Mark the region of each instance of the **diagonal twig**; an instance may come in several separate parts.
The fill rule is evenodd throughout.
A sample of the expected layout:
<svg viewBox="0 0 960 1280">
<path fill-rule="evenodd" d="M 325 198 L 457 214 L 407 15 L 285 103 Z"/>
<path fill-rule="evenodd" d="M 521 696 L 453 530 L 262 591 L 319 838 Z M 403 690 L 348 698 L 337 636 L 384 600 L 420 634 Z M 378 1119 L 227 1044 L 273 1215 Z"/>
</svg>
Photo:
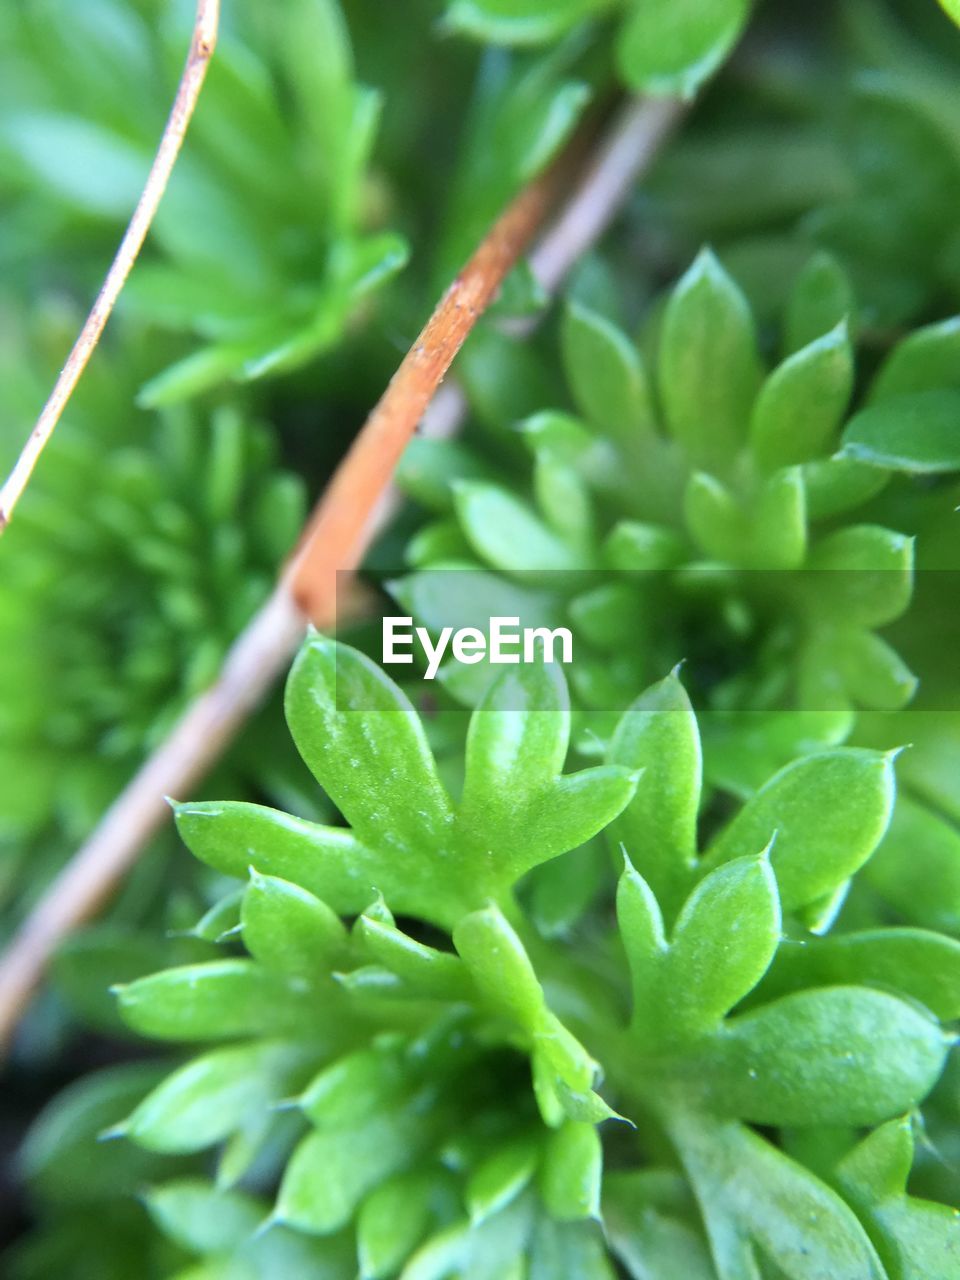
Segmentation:
<svg viewBox="0 0 960 1280">
<path fill-rule="evenodd" d="M 73 929 L 96 914 L 168 815 L 164 796 L 185 793 L 223 751 L 237 729 L 287 665 L 301 642 L 308 619 L 325 629 L 336 622 L 336 571 L 355 569 L 389 513 L 391 479 L 396 464 L 461 344 L 547 212 L 554 183 L 551 176 L 528 186 L 502 216 L 443 299 L 397 371 L 315 509 L 300 544 L 272 594 L 229 650 L 217 681 L 188 708 L 170 734 L 136 774 L 77 853 L 50 886 L 0 959 L 0 1049 L 10 1036 L 55 949 Z M 676 102 L 631 103 L 614 123 L 566 208 L 592 195 L 592 242 L 602 233 L 632 185 L 682 111 Z M 550 283 L 555 289 L 587 246 L 562 214 L 540 246 L 552 245 Z M 446 384 L 433 404 L 442 433 L 450 434 L 464 414 L 464 403 L 453 383 Z M 633 162 L 626 179 L 623 135 L 632 138 Z"/>
<path fill-rule="evenodd" d="M 6 528 L 40 458 L 100 338 L 144 242 L 170 178 L 196 106 L 217 39 L 220 0 L 197 0 L 196 18 L 187 59 L 167 122 L 143 191 L 99 293 L 51 393 L 14 466 L 0 492 L 0 535 Z"/>
</svg>

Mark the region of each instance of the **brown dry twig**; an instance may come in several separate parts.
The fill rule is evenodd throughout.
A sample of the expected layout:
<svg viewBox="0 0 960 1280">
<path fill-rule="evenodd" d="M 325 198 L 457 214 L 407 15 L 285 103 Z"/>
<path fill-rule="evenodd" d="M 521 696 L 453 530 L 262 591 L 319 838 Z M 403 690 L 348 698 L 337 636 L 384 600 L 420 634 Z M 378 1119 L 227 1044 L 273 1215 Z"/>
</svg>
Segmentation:
<svg viewBox="0 0 960 1280">
<path fill-rule="evenodd" d="M 355 570 L 390 510 L 389 495 L 394 468 L 462 343 L 548 212 L 558 175 L 556 170 L 529 185 L 506 210 L 439 304 L 367 420 L 314 511 L 299 546 L 271 596 L 230 649 L 216 683 L 187 709 L 174 729 L 112 805 L 92 835 L 53 882 L 0 959 L 0 1048 L 6 1044 L 57 946 L 76 927 L 97 913 L 168 814 L 165 795 L 184 794 L 218 756 L 297 650 L 308 618 L 323 629 L 335 623 L 337 571 Z M 589 201 L 593 241 L 600 235 L 681 110 L 676 103 L 631 104 L 614 123 L 583 180 L 575 187 L 570 203 Z M 552 245 L 550 285 L 556 287 L 586 247 L 562 214 L 541 244 Z M 443 402 L 444 432 L 453 431 L 464 405 L 448 384 Z M 626 177 L 623 135 L 631 137 L 635 160 Z"/>
<path fill-rule="evenodd" d="M 0 535 L 5 530 L 41 456 L 97 344 L 142 247 L 172 173 L 201 92 L 218 34 L 220 0 L 198 0 L 191 44 L 169 117 L 142 193 L 100 291 L 52 391 L 11 472 L 0 491 Z"/>
</svg>

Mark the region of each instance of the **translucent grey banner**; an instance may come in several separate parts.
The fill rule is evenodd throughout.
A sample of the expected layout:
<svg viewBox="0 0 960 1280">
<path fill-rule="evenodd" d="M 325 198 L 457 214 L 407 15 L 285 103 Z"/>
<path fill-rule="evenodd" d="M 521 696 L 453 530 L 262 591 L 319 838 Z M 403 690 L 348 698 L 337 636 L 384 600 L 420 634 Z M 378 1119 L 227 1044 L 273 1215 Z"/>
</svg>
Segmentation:
<svg viewBox="0 0 960 1280">
<path fill-rule="evenodd" d="M 645 689 L 676 669 L 696 708 L 727 713 L 798 711 L 838 714 L 860 709 L 889 714 L 910 709 L 960 712 L 960 571 L 871 568 L 844 569 L 746 570 L 691 564 L 675 569 L 640 571 L 532 571 L 505 575 L 486 569 L 450 568 L 405 571 L 368 578 L 363 627 L 343 627 L 340 637 L 361 648 L 413 697 L 453 706 L 474 707 L 493 680 L 536 661 L 562 669 L 575 709 L 616 714 Z M 356 587 L 342 574 L 338 582 L 340 618 L 356 615 Z M 370 710 L 354 686 L 347 694 L 338 688 L 338 704 Z"/>
</svg>

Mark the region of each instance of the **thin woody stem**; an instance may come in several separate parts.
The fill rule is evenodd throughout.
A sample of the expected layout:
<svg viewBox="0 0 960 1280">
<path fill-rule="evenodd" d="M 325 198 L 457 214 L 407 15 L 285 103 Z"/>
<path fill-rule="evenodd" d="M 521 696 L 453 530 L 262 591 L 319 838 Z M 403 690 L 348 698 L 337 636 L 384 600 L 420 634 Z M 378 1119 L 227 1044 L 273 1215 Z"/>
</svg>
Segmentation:
<svg viewBox="0 0 960 1280">
<path fill-rule="evenodd" d="M 102 287 L 50 395 L 11 472 L 0 491 L 0 535 L 6 528 L 39 460 L 96 347 L 145 240 L 167 186 L 199 98 L 218 34 L 220 0 L 198 0 L 190 49 L 168 120 L 142 193 Z"/>
</svg>

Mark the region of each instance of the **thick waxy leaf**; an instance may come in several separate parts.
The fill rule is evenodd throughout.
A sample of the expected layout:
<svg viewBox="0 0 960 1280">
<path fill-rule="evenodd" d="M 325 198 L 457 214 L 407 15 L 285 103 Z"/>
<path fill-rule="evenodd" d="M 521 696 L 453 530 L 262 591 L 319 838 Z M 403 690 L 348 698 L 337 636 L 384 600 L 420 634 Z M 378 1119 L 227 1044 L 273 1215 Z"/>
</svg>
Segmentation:
<svg viewBox="0 0 960 1280">
<path fill-rule="evenodd" d="M 633 442 L 653 427 L 653 413 L 647 381 L 639 351 L 626 335 L 602 316 L 576 303 L 571 303 L 565 313 L 562 336 L 565 369 L 574 399 L 583 416 L 599 431 L 625 443 Z"/>
<path fill-rule="evenodd" d="M 697 1073 L 710 1103 L 721 1112 L 761 1124 L 799 1126 L 822 1124 L 860 1126 L 875 1124 L 917 1106 L 940 1076 L 950 1043 L 931 1018 L 905 1002 L 879 991 L 853 987 L 833 987 L 797 993 L 727 1022 L 717 1037 L 704 1047 Z"/>
<path fill-rule="evenodd" d="M 487 563 L 506 572 L 527 573 L 534 570 L 560 571 L 590 568 L 590 558 L 574 545 L 555 533 L 528 507 L 505 489 L 492 485 L 473 482 L 461 482 L 455 488 L 456 509 L 465 535 L 476 553 Z"/>
<path fill-rule="evenodd" d="M 674 531 L 664 526 L 622 520 L 610 533 L 603 547 L 604 560 L 610 567 L 628 572 L 669 569 L 680 562 L 683 556 L 683 543 Z"/>
<path fill-rule="evenodd" d="M 603 1156 L 601 1141 L 596 1128 L 591 1124 L 570 1120 L 550 1135 L 545 1147 L 539 1181 L 541 1196 L 550 1214 L 560 1221 L 574 1221 L 582 1218 L 599 1217 Z"/>
<path fill-rule="evenodd" d="M 667 304 L 661 335 L 659 379 L 660 393 L 669 429 L 699 466 L 725 468 L 746 435 L 753 401 L 760 379 L 752 314 L 744 296 L 710 251 L 703 251 L 679 284 Z M 644 8 L 664 14 L 675 10 L 663 8 L 656 0 L 645 0 Z"/>
<path fill-rule="evenodd" d="M 926 391 L 960 387 L 960 373 L 957 368 L 960 357 L 960 318 L 954 317 L 948 320 L 919 329 L 905 337 L 893 350 L 882 365 L 870 388 L 870 403 L 875 404 L 898 397 Z"/>
<path fill-rule="evenodd" d="M 373 1048 L 358 1050 L 339 1059 L 314 1077 L 297 1101 L 298 1106 L 317 1128 L 326 1129 L 349 1128 L 381 1111 L 389 1110 L 408 1086 L 409 1078 L 399 1053 L 389 1048 Z"/>
<path fill-rule="evenodd" d="M 534 1221 L 534 1198 L 528 1194 L 515 1201 L 500 1213 L 475 1227 L 468 1221 L 455 1224 L 430 1239 L 412 1258 L 403 1272 L 403 1280 L 450 1280 L 454 1277 L 461 1277 L 465 1280 L 522 1280 L 525 1254 Z"/>
<path fill-rule="evenodd" d="M 784 344 L 787 354 L 799 351 L 831 331 L 845 319 L 855 314 L 855 303 L 851 283 L 844 269 L 833 256 L 825 252 L 819 252 L 812 257 L 798 277 L 789 296 L 784 324 Z"/>
<path fill-rule="evenodd" d="M 754 1240 L 791 1280 L 888 1280 L 871 1242 L 855 1214 L 839 1196 L 815 1176 L 748 1129 L 736 1123 L 718 1123 L 698 1114 L 678 1113 L 670 1118 L 670 1129 L 704 1211 L 717 1271 L 726 1280 L 754 1280 L 759 1274 L 746 1243 Z"/>
<path fill-rule="evenodd" d="M 710 847 L 706 864 L 713 866 L 743 856 L 755 855 L 773 841 L 770 858 L 784 908 L 790 911 L 824 897 L 856 871 L 870 857 L 886 830 L 892 806 L 894 785 L 891 756 L 858 749 L 841 749 L 813 755 L 787 766 L 756 793 Z"/>
<path fill-rule="evenodd" d="M 615 1280 L 615 1274 L 608 1255 L 604 1239 L 596 1225 L 588 1222 L 560 1223 L 545 1215 L 538 1221 L 531 1244 L 527 1280 L 550 1280 L 562 1274 L 566 1280 Z M 688 1280 L 700 1280 L 697 1276 L 691 1274 Z"/>
<path fill-rule="evenodd" d="M 193 1059 L 168 1077 L 141 1102 L 121 1128 L 125 1134 L 141 1146 L 153 1151 L 186 1153 L 202 1150 L 241 1129 L 248 1117 L 266 1109 L 297 1087 L 311 1055 L 301 1047 L 264 1041 L 246 1046 L 218 1049 Z"/>
<path fill-rule="evenodd" d="M 546 1013 L 543 991 L 528 956 L 515 932 L 497 907 L 491 907 L 464 917 L 455 928 L 453 938 L 457 950 L 482 994 L 492 1007 L 525 1028 L 536 1029 L 542 1024 Z"/>
<path fill-rule="evenodd" d="M 209 1182 L 191 1178 L 151 1188 L 144 1199 L 150 1215 L 163 1232 L 183 1248 L 201 1255 L 229 1252 L 242 1246 L 263 1222 L 264 1205 L 253 1197 L 237 1191 L 221 1191 Z"/>
<path fill-rule="evenodd" d="M 845 322 L 785 360 L 766 380 L 755 403 L 751 423 L 751 444 L 754 456 L 766 471 L 809 461 L 828 451 L 848 405 L 853 385 L 853 355 Z"/>
<path fill-rule="evenodd" d="M 585 479 L 578 468 L 562 459 L 549 449 L 538 449 L 535 456 L 534 479 L 534 491 L 538 507 L 552 529 L 589 557 L 594 540 L 594 517 L 593 504 Z"/>
<path fill-rule="evenodd" d="M 658 1024 L 661 1013 L 660 1000 L 663 964 L 667 949 L 663 918 L 656 897 L 646 882 L 628 861 L 618 883 L 616 903 L 618 928 L 626 951 L 632 979 L 633 1025 L 643 1033 Z"/>
<path fill-rule="evenodd" d="M 272 1035 L 300 1030 L 307 1018 L 321 1034 L 332 1014 L 281 978 L 248 959 L 231 959 L 169 969 L 117 989 L 119 1009 L 127 1024 L 142 1035 L 171 1040 L 206 1040 L 245 1035 Z"/>
<path fill-rule="evenodd" d="M 843 455 L 878 467 L 920 475 L 960 471 L 960 389 L 943 389 L 889 397 L 863 410 L 852 418 L 843 434 Z"/>
<path fill-rule="evenodd" d="M 676 94 L 691 97 L 703 81 L 715 71 L 734 45 L 746 20 L 748 9 L 747 0 L 678 0 L 666 6 L 657 0 L 635 0 L 618 44 L 618 61 L 621 73 L 631 87 L 657 94 Z"/>
<path fill-rule="evenodd" d="M 806 498 L 801 467 L 788 467 L 777 471 L 769 477 L 757 495 L 750 533 L 749 551 L 744 562 L 748 568 L 772 570 L 796 570 L 804 561 L 807 549 Z"/>
<path fill-rule="evenodd" d="M 516 1198 L 529 1183 L 539 1163 L 540 1153 L 537 1143 L 532 1139 L 521 1138 L 502 1147 L 484 1161 L 471 1176 L 466 1189 L 466 1201 L 472 1223 L 477 1224 L 498 1212 Z"/>
<path fill-rule="evenodd" d="M 936 933 L 920 929 L 891 927 L 839 935 L 805 943 L 787 942 L 782 944 L 762 989 L 762 994 L 768 997 L 808 987 L 851 984 L 877 986 L 910 998 L 926 1006 L 939 1020 L 948 1021 L 960 1018 L 960 942 Z"/>
<path fill-rule="evenodd" d="M 387 1280 L 397 1272 L 427 1232 L 431 1218 L 429 1197 L 434 1179 L 429 1175 L 415 1172 L 397 1176 L 380 1185 L 363 1203 L 357 1216 L 357 1252 L 362 1280 Z"/>
<path fill-rule="evenodd" d="M 308 641 L 296 659 L 287 684 L 285 707 L 289 727 L 299 750 L 308 766 L 362 840 L 383 852 L 425 845 L 434 849 L 444 844 L 452 817 L 449 799 L 436 773 L 436 766 L 419 718 L 404 694 L 371 660 L 355 650 L 317 636 Z"/>
<path fill-rule="evenodd" d="M 669 995 L 664 1015 L 674 1033 L 694 1036 L 712 1028 L 762 979 L 776 951 L 780 939 L 781 921 L 776 882 L 765 852 L 760 857 L 736 859 L 708 875 L 689 898 L 676 924 L 664 968 L 664 979 Z"/>
<path fill-rule="evenodd" d="M 855 525 L 840 530 L 819 541 L 812 550 L 808 560 L 809 573 L 803 579 L 810 610 L 846 626 L 878 627 L 893 621 L 908 607 L 912 593 L 913 539 L 876 525 Z"/>
<path fill-rule="evenodd" d="M 676 672 L 643 693 L 624 714 L 610 743 L 608 761 L 642 773 L 633 799 L 611 827 L 608 835 L 615 844 L 622 843 L 629 857 L 650 884 L 663 909 L 672 915 L 685 898 L 696 856 L 696 825 L 700 796 L 702 765 L 699 733 L 691 704 Z"/>
<path fill-rule="evenodd" d="M 339 918 L 326 904 L 307 891 L 281 879 L 252 872 L 250 884 L 244 896 L 241 917 L 244 943 L 251 954 L 267 968 L 285 974 L 318 978 L 329 972 L 343 952 L 347 941 L 346 930 Z"/>
<path fill-rule="evenodd" d="M 395 927 L 392 923 L 381 921 L 366 913 L 357 921 L 356 934 L 374 960 L 408 984 L 413 992 L 429 997 L 455 1000 L 466 996 L 469 991 L 469 981 L 462 965 L 455 956 L 420 943 Z"/>
<path fill-rule="evenodd" d="M 908 921 L 931 928 L 957 932 L 960 928 L 960 836 L 954 826 L 929 809 L 902 795 L 897 801 L 889 831 L 865 871 L 872 887 Z"/>
<path fill-rule="evenodd" d="M 325 827 L 261 806 L 239 802 L 221 803 L 191 803 L 176 807 L 177 829 L 191 853 L 222 873 L 245 878 L 251 865 L 259 872 L 297 884 L 346 915 L 360 912 L 367 906 L 376 887 L 389 892 L 394 883 L 380 872 L 390 870 L 347 829 Z"/>
<path fill-rule="evenodd" d="M 315 1132 L 302 1140 L 288 1162 L 278 1195 L 275 1215 L 277 1220 L 309 1233 L 328 1234 L 345 1225 L 366 1195 L 384 1181 L 410 1164 L 429 1140 L 433 1129 L 428 1117 L 395 1107 L 370 1117 L 354 1126 Z"/>
<path fill-rule="evenodd" d="M 854 509 L 879 493 L 889 481 L 889 474 L 871 465 L 850 458 L 834 455 L 833 457 L 808 463 L 803 468 L 807 513 L 810 520 L 819 520 Z"/>
<path fill-rule="evenodd" d="M 925 1280 L 929 1277 L 950 1277 L 960 1268 L 960 1216 L 954 1208 L 907 1196 L 906 1185 L 913 1161 L 914 1145 L 912 1122 L 908 1117 L 890 1121 L 863 1140 L 836 1168 L 837 1180 L 852 1204 L 874 1231 L 879 1251 L 891 1275 L 907 1280 Z"/>
<path fill-rule="evenodd" d="M 491 43 L 528 44 L 554 39 L 592 13 L 609 7 L 613 0 L 451 0 L 444 21 L 454 29 Z"/>
</svg>

